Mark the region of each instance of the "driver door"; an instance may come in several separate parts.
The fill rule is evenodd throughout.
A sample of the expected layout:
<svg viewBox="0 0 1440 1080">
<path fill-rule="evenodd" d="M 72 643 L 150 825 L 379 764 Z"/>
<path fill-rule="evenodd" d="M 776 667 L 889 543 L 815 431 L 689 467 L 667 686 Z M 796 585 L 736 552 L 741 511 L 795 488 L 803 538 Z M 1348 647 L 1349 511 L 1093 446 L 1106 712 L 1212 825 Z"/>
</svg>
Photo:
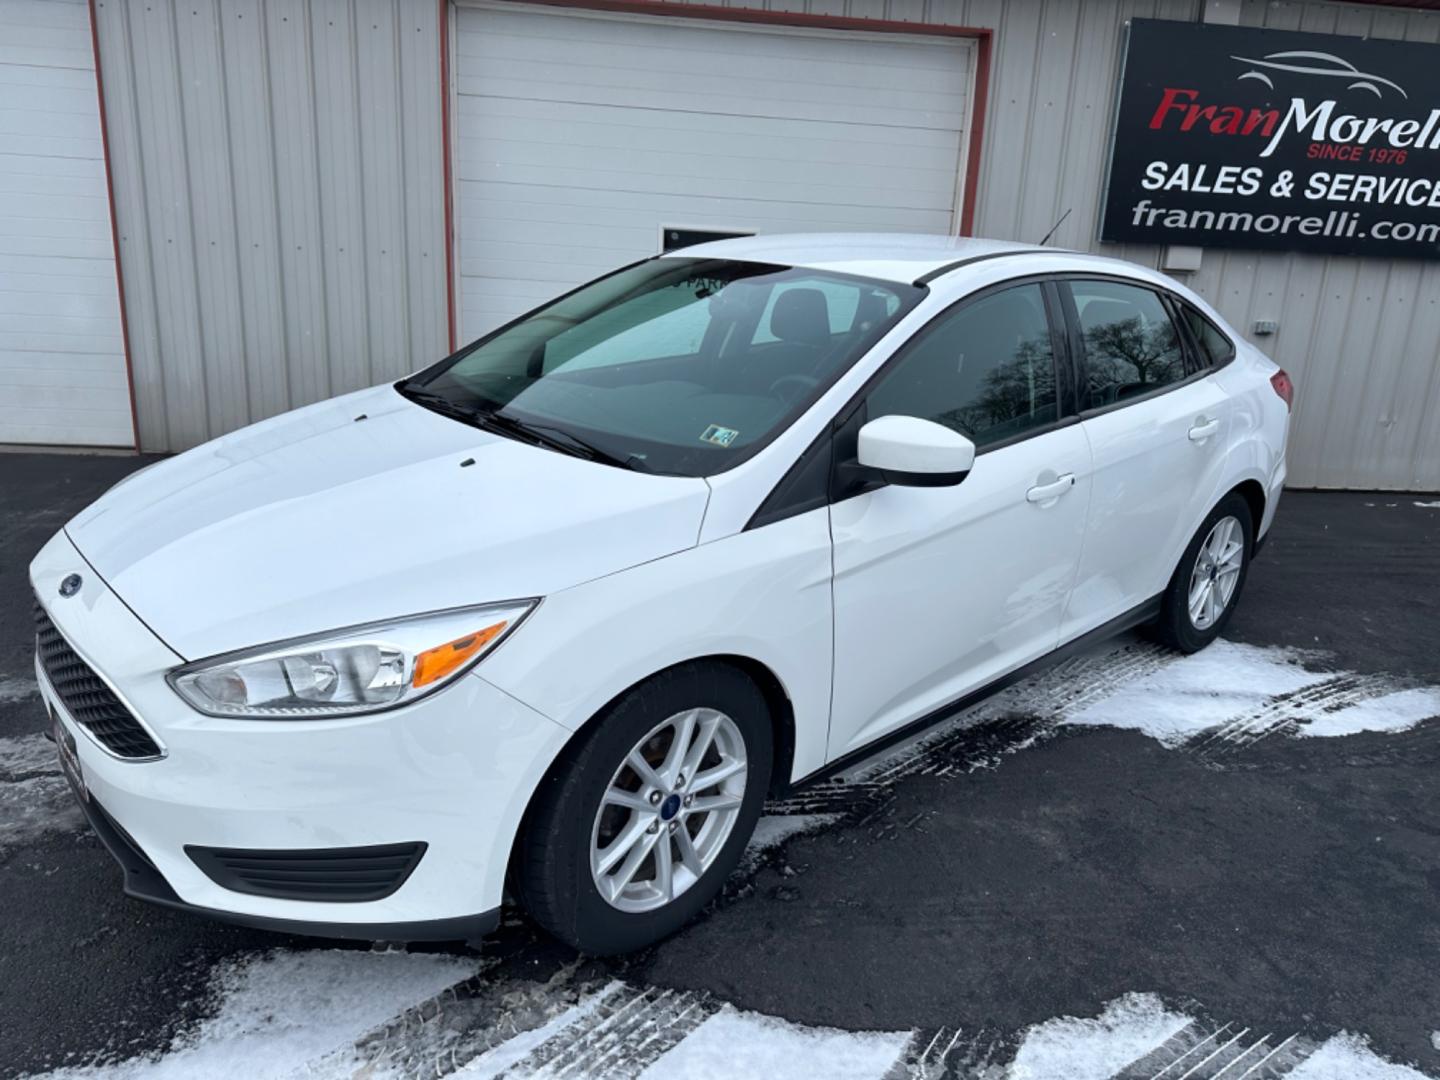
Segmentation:
<svg viewBox="0 0 1440 1080">
<path fill-rule="evenodd" d="M 866 420 L 892 414 L 922 417 L 954 428 L 977 443 L 976 464 L 961 484 L 945 487 L 880 486 L 873 480 L 839 490 L 830 510 L 834 568 L 835 658 L 829 756 L 837 759 L 1053 650 L 1081 555 L 1091 485 L 1089 444 L 1074 417 L 1056 294 L 1050 284 L 1033 282 L 990 289 L 965 300 L 933 321 L 887 364 L 861 406 L 836 437 L 837 480 L 857 474 L 843 463 L 854 458 L 856 431 Z"/>
</svg>

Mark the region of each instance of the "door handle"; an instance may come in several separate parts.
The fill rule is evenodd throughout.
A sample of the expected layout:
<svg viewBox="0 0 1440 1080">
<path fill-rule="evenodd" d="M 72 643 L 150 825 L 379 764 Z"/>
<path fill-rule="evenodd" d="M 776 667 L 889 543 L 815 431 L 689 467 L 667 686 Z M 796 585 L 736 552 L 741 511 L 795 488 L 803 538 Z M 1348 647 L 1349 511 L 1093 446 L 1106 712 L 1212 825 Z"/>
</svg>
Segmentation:
<svg viewBox="0 0 1440 1080">
<path fill-rule="evenodd" d="M 1202 417 L 1189 429 L 1188 438 L 1193 442 L 1201 442 L 1216 434 L 1220 427 L 1220 420 L 1216 418 L 1208 420 Z"/>
<path fill-rule="evenodd" d="M 1075 482 L 1075 474 L 1065 474 L 1053 482 L 1032 487 L 1026 492 L 1026 500 L 1031 503 L 1044 503 L 1058 498 L 1070 490 Z"/>
</svg>

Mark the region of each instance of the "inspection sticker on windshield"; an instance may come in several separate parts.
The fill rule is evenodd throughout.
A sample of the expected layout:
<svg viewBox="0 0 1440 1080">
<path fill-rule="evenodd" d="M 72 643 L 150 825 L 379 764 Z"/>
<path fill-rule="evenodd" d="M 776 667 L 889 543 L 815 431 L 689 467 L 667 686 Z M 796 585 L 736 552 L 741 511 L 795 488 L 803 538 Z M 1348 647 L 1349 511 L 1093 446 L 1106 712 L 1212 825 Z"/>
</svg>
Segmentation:
<svg viewBox="0 0 1440 1080">
<path fill-rule="evenodd" d="M 712 424 L 700 436 L 701 440 L 723 447 L 729 447 L 740 433 L 736 430 Z"/>
</svg>

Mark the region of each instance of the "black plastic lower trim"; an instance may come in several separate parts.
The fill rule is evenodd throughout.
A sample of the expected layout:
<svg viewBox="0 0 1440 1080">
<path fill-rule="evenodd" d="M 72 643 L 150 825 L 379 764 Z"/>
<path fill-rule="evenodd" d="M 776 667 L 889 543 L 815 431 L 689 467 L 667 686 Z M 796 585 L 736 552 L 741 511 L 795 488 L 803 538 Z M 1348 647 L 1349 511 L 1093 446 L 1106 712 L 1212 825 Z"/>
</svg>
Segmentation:
<svg viewBox="0 0 1440 1080">
<path fill-rule="evenodd" d="M 788 791 L 792 792 L 833 777 L 860 762 L 870 759 L 887 748 L 951 718 L 958 713 L 1009 686 L 1094 645 L 1152 620 L 1160 614 L 1163 598 L 1160 594 L 1045 655 L 878 739 L 842 756 L 789 785 Z"/>
<path fill-rule="evenodd" d="M 421 861 L 428 845 L 419 841 L 359 847 L 315 849 L 233 849 L 186 845 L 185 853 L 214 883 L 230 891 L 280 899 L 349 903 L 370 902 L 390 896 L 401 887 Z"/>
<path fill-rule="evenodd" d="M 92 797 L 79 802 L 93 830 L 124 871 L 124 893 L 136 899 L 230 923 L 273 932 L 336 939 L 406 942 L 413 941 L 477 941 L 493 932 L 501 922 L 499 907 L 473 915 L 444 919 L 407 922 L 373 923 L 331 922 L 268 917 L 209 908 L 188 903 L 182 900 L 127 833 Z"/>
</svg>

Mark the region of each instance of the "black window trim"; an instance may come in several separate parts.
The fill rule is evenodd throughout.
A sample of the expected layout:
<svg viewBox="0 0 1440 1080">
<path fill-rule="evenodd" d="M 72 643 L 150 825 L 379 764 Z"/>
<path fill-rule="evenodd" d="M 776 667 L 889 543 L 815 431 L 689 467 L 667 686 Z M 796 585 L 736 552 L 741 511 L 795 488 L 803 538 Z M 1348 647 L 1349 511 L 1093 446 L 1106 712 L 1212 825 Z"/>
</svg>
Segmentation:
<svg viewBox="0 0 1440 1080">
<path fill-rule="evenodd" d="M 1181 328 L 1183 336 L 1193 345 L 1197 364 L 1212 372 L 1221 370 L 1235 360 L 1238 354 L 1238 348 L 1234 340 L 1209 317 L 1195 305 L 1179 295 L 1166 291 L 1163 295 L 1173 305 L 1176 324 Z M 1187 310 L 1192 312 L 1213 330 L 1226 344 L 1227 350 L 1223 358 L 1212 363 L 1206 359 L 1206 350 L 1189 326 L 1185 316 Z"/>
<path fill-rule="evenodd" d="M 1056 377 L 1058 418 L 1053 421 L 976 448 L 976 457 L 1076 424 L 1084 417 L 1078 412 L 1080 383 L 1069 331 L 1071 324 L 1063 308 L 1056 272 L 1023 274 L 992 283 L 959 298 L 931 317 L 889 356 L 845 402 L 766 495 L 742 531 L 763 527 L 888 485 L 882 480 L 846 485 L 839 474 L 854 463 L 837 453 L 834 442 L 862 411 L 868 420 L 868 395 L 935 325 L 968 305 L 1005 290 L 1030 284 L 1040 285 L 1050 334 Z M 800 494 L 791 502 L 777 503 L 776 498 L 814 453 L 822 453 L 821 444 L 830 440 L 830 484 L 825 499 L 819 500 L 818 493 Z"/>
<path fill-rule="evenodd" d="M 1171 321 L 1184 356 L 1187 373 L 1184 378 L 1163 385 L 1146 393 L 1098 407 L 1078 410 L 1077 417 L 1083 421 L 1154 399 L 1200 381 L 1225 365 L 1194 367 L 1200 355 L 1196 350 L 1174 304 L 1185 300 L 1161 284 L 1120 274 L 1111 274 L 1083 271 L 1066 271 L 1051 275 L 1060 291 L 1067 321 L 1070 327 L 1068 336 L 1076 359 L 1074 366 L 1077 403 L 1085 401 L 1087 362 L 1078 312 L 1070 286 L 1074 281 L 1107 281 L 1155 292 Z M 1233 351 L 1227 363 L 1235 358 Z"/>
</svg>

